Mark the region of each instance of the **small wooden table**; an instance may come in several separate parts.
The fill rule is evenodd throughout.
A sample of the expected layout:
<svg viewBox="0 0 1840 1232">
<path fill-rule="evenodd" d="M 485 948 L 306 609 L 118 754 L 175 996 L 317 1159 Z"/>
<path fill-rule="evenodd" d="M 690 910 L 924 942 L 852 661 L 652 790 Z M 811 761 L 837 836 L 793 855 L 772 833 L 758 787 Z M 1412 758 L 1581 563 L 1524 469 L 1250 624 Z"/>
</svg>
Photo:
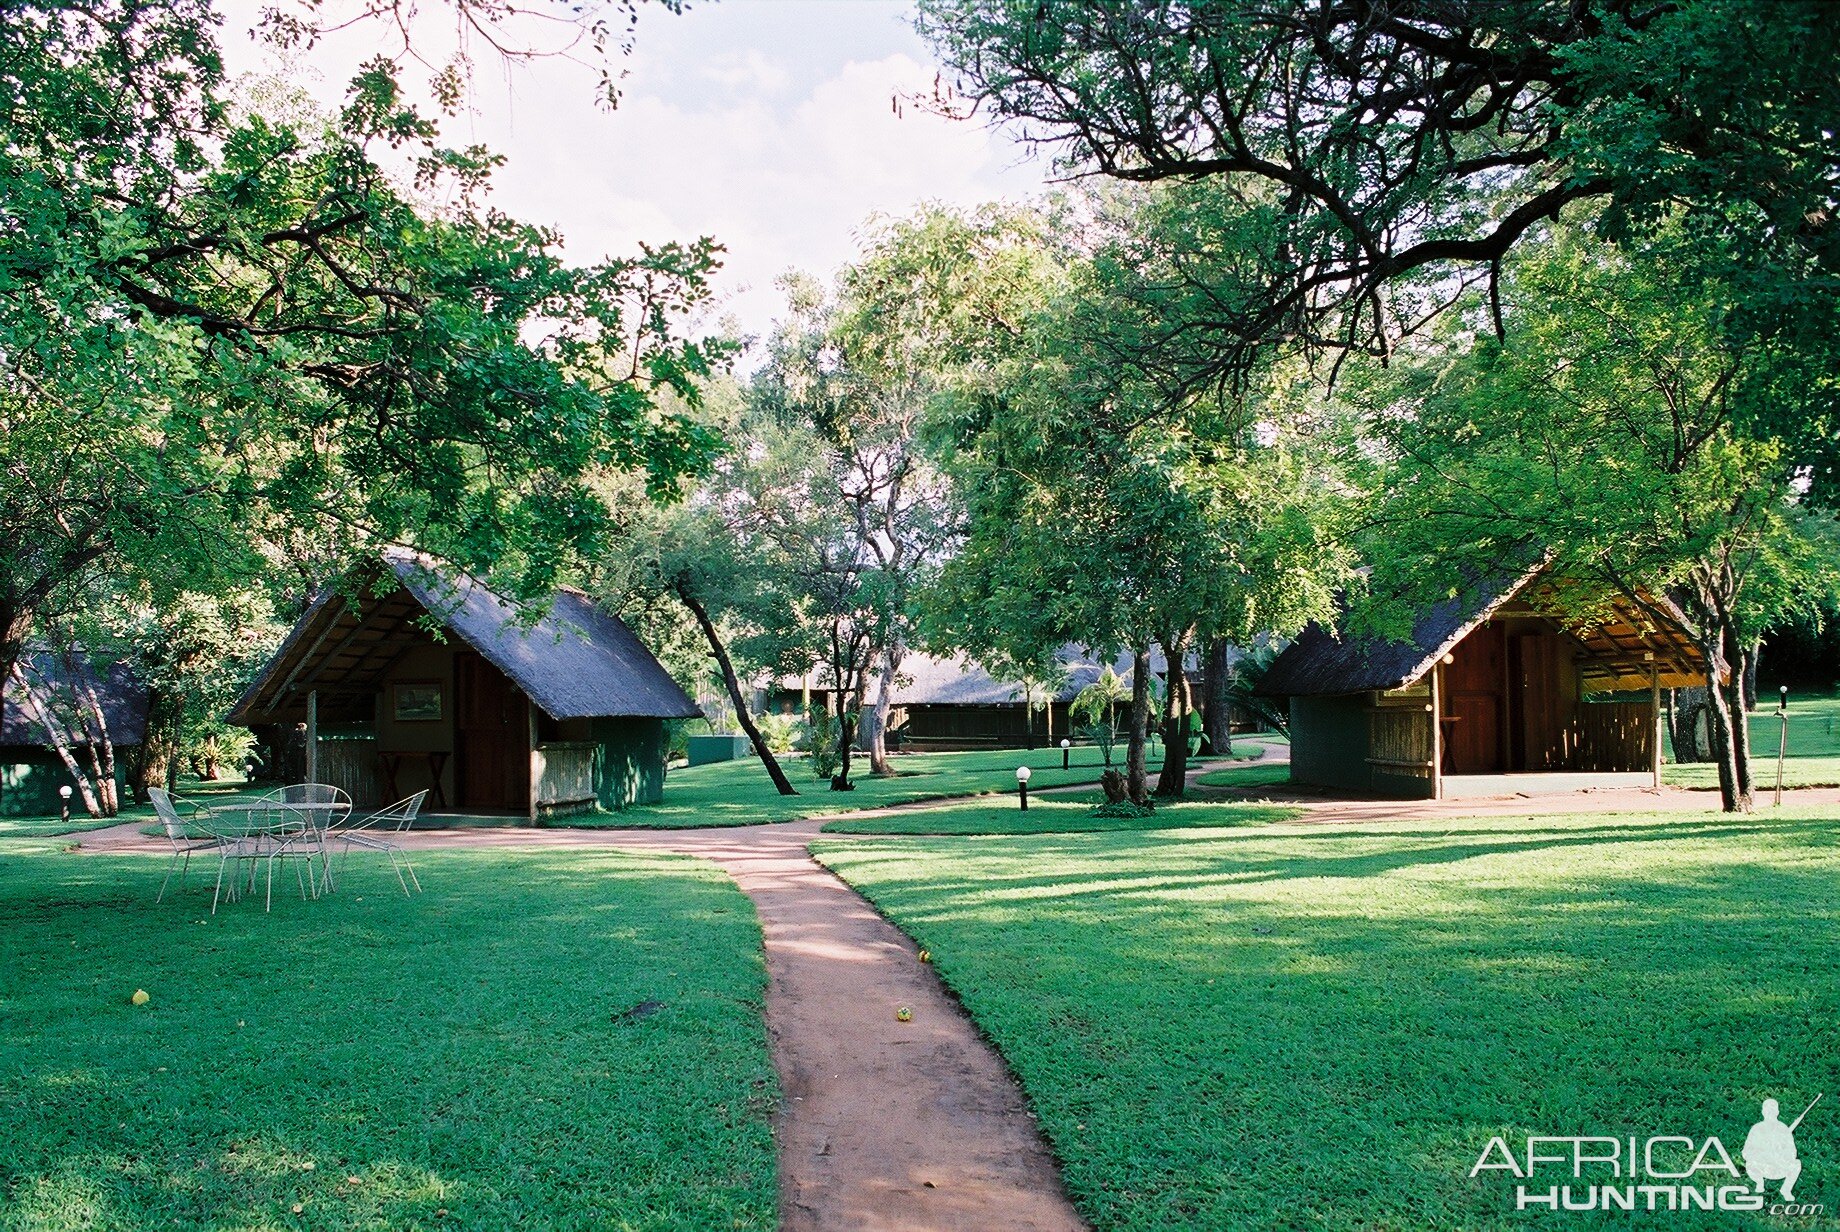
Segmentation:
<svg viewBox="0 0 1840 1232">
<path fill-rule="evenodd" d="M 449 807 L 442 784 L 442 772 L 450 753 L 444 750 L 426 751 L 381 751 L 377 753 L 387 799 L 393 801 L 402 796 L 397 784 L 397 776 L 405 758 L 424 757 L 431 779 L 430 800 L 433 805 L 442 809 Z"/>
</svg>

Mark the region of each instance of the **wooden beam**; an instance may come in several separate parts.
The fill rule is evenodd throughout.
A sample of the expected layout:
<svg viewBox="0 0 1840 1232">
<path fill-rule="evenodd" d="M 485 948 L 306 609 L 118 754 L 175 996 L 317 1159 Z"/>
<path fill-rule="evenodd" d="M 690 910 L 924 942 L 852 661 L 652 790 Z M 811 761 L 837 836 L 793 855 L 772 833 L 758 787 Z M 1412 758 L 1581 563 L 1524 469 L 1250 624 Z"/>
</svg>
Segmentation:
<svg viewBox="0 0 1840 1232">
<path fill-rule="evenodd" d="M 1662 742 L 1660 726 L 1660 697 L 1658 667 L 1651 661 L 1650 669 L 1651 721 L 1649 725 L 1651 750 L 1652 788 L 1658 791 L 1662 784 Z M 1744 721 L 1744 716 L 1739 716 L 1740 721 Z"/>
<path fill-rule="evenodd" d="M 540 778 L 537 749 L 539 741 L 537 707 L 526 697 L 525 702 L 528 732 L 527 764 L 528 768 L 528 819 L 533 825 L 537 822 L 540 788 Z"/>
<path fill-rule="evenodd" d="M 342 596 L 335 596 L 327 605 L 328 610 L 337 603 L 338 609 L 331 617 L 326 626 L 308 649 L 301 656 L 276 693 L 277 702 L 292 691 L 301 673 L 317 652 L 320 647 L 338 626 L 343 617 L 349 612 L 349 608 Z"/>
<path fill-rule="evenodd" d="M 1431 727 L 1431 768 L 1432 800 L 1443 799 L 1443 743 L 1441 719 L 1443 664 L 1435 666 L 1431 675 L 1431 702 L 1429 708 Z"/>
<path fill-rule="evenodd" d="M 318 742 L 318 690 L 308 691 L 307 700 L 306 727 L 306 782 L 317 782 L 319 757 Z"/>
</svg>

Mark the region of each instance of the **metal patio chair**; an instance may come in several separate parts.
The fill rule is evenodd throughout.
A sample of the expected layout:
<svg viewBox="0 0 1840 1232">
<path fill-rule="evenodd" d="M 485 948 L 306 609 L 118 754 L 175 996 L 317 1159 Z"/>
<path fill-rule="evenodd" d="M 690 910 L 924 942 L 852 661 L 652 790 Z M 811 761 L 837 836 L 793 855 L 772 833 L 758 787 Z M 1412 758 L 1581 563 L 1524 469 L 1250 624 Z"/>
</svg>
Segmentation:
<svg viewBox="0 0 1840 1232">
<path fill-rule="evenodd" d="M 265 910 L 272 910 L 273 879 L 276 861 L 298 861 L 296 872 L 303 899 L 318 896 L 329 865 L 326 830 L 347 820 L 353 808 L 349 797 L 342 789 L 326 784 L 304 783 L 291 785 L 270 793 L 250 809 L 251 831 L 262 846 L 267 863 Z M 313 868 L 316 860 L 320 862 L 320 869 Z"/>
<path fill-rule="evenodd" d="M 401 846 L 382 835 L 399 834 L 411 828 L 429 791 L 423 790 L 350 824 L 329 829 L 325 837 L 326 844 L 342 843 L 341 867 L 353 847 L 386 852 L 406 896 L 411 895 L 410 884 L 414 884 L 414 892 L 421 892 L 420 881 Z M 331 863 L 329 855 L 326 864 L 326 885 L 331 888 Z"/>
<path fill-rule="evenodd" d="M 190 857 L 193 853 L 214 850 L 223 845 L 225 839 L 210 832 L 208 810 L 188 801 L 182 801 L 161 788 L 149 788 L 148 794 L 173 850 L 155 903 L 162 902 L 172 874 L 175 870 L 180 872 L 182 888 L 188 871 Z M 206 837 L 200 837 L 194 830 L 203 831 Z M 181 816 L 181 809 L 191 816 Z"/>
</svg>

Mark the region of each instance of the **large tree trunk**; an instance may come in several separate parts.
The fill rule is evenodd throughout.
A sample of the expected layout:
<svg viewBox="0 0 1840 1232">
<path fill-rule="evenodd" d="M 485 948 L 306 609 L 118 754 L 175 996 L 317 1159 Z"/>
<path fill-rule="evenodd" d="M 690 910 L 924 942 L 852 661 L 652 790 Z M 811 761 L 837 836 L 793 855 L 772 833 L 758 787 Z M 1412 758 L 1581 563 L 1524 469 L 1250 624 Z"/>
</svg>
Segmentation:
<svg viewBox="0 0 1840 1232">
<path fill-rule="evenodd" d="M 176 773 L 178 748 L 177 734 L 182 719 L 183 701 L 162 690 L 149 689 L 148 710 L 142 741 L 124 756 L 126 781 L 133 800 L 137 803 L 148 803 L 148 789 L 155 787 L 170 789 L 171 780 Z"/>
<path fill-rule="evenodd" d="M 1231 704 L 1229 700 L 1229 682 L 1231 678 L 1231 657 L 1232 645 L 1227 639 L 1216 637 L 1208 640 L 1205 658 L 1202 707 L 1203 729 L 1207 752 L 1216 756 L 1231 755 Z"/>
<path fill-rule="evenodd" d="M 1748 812 L 1755 795 L 1749 724 L 1749 708 L 1754 705 L 1753 648 L 1733 643 L 1736 653 L 1731 661 L 1732 673 L 1731 695 L 1733 760 L 1740 801 L 1744 810 Z"/>
<path fill-rule="evenodd" d="M 1726 812 L 1748 812 L 1751 808 L 1751 797 L 1742 784 L 1749 778 L 1740 779 L 1737 761 L 1737 744 L 1727 683 L 1719 677 L 1727 666 L 1723 657 L 1721 641 L 1706 638 L 1699 643 L 1707 662 L 1707 689 L 1706 706 L 1712 755 L 1718 770 L 1722 806 Z M 1741 710 L 1737 720 L 1744 721 Z"/>
<path fill-rule="evenodd" d="M 1184 666 L 1189 638 L 1186 632 L 1166 643 L 1168 663 L 1165 709 L 1163 718 L 1164 758 L 1156 789 L 1157 796 L 1168 799 L 1180 799 L 1185 793 L 1188 758 L 1189 718 L 1192 707 L 1191 694 Z"/>
<path fill-rule="evenodd" d="M 877 693 L 865 720 L 868 749 L 872 773 L 879 776 L 892 775 L 887 752 L 887 729 L 895 682 L 904 649 L 898 642 L 885 649 L 882 658 L 882 668 L 878 674 Z"/>
<path fill-rule="evenodd" d="M 119 794 L 116 776 L 116 756 L 105 712 L 84 664 L 79 664 L 74 651 L 64 655 L 64 665 L 76 696 L 78 713 L 85 727 L 86 745 L 104 816 L 113 817 L 119 814 Z"/>
<path fill-rule="evenodd" d="M 836 713 L 838 723 L 840 768 L 839 773 L 832 778 L 830 786 L 833 791 L 853 790 L 854 784 L 850 779 L 853 747 L 857 734 L 857 719 L 855 713 L 847 708 L 847 690 L 840 688 L 834 693 Z"/>
<path fill-rule="evenodd" d="M 1134 803 L 1145 804 L 1149 799 L 1146 762 L 1150 704 L 1150 657 L 1147 648 L 1134 651 L 1132 691 L 1130 710 L 1130 730 L 1126 761 L 1126 776 L 1130 798 Z"/>
<path fill-rule="evenodd" d="M 12 601 L 0 600 L 0 682 L 13 680 L 19 667 L 34 626 L 35 612 L 28 606 Z"/>
<path fill-rule="evenodd" d="M 787 778 L 753 719 L 730 657 L 707 611 L 688 586 L 681 583 L 675 587 L 676 593 L 698 624 L 722 673 L 726 687 L 735 706 L 738 720 L 779 794 L 789 796 L 798 794 Z"/>
<path fill-rule="evenodd" d="M 1671 689 L 1670 716 L 1670 731 L 1674 761 L 1678 764 L 1703 763 L 1710 759 L 1708 741 L 1705 737 L 1703 725 L 1707 722 L 1705 692 L 1703 687 Z"/>
</svg>

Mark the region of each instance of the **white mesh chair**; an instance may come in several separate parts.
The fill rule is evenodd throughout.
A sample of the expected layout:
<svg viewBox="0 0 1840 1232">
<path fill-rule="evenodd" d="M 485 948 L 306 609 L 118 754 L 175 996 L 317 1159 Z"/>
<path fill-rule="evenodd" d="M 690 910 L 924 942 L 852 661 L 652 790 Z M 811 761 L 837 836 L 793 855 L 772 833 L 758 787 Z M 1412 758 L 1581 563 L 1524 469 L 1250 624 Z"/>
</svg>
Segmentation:
<svg viewBox="0 0 1840 1232">
<path fill-rule="evenodd" d="M 419 881 L 401 846 L 383 836 L 387 834 L 399 834 L 411 828 L 429 791 L 423 790 L 350 824 L 330 829 L 325 836 L 326 845 L 343 844 L 341 865 L 353 847 L 386 852 L 406 896 L 411 893 L 410 884 L 414 884 L 414 892 L 421 892 Z M 326 863 L 326 886 L 332 888 L 330 856 Z"/>
<path fill-rule="evenodd" d="M 220 848 L 226 840 L 211 832 L 208 825 L 209 812 L 196 805 L 177 799 L 161 788 L 150 788 L 148 794 L 172 848 L 172 852 L 156 903 L 162 902 L 173 871 L 179 871 L 183 888 L 191 854 Z"/>
</svg>

